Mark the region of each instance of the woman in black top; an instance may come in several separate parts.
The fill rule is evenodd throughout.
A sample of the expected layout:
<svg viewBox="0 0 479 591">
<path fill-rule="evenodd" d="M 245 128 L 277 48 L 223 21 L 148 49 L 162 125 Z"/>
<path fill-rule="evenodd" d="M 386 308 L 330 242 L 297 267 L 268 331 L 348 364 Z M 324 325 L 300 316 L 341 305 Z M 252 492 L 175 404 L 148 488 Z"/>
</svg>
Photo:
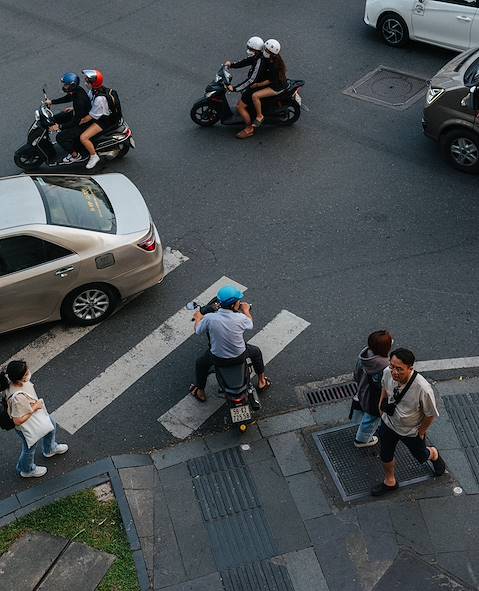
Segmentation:
<svg viewBox="0 0 479 591">
<path fill-rule="evenodd" d="M 280 43 L 273 39 L 268 39 L 264 45 L 263 54 L 267 59 L 267 72 L 264 81 L 256 84 L 256 87 L 262 89 L 253 93 L 252 98 L 256 113 L 256 118 L 253 124 L 254 128 L 260 127 L 265 119 L 262 113 L 261 100 L 263 98 L 274 96 L 284 91 L 287 85 L 286 70 L 286 66 L 279 52 L 281 48 Z"/>
</svg>

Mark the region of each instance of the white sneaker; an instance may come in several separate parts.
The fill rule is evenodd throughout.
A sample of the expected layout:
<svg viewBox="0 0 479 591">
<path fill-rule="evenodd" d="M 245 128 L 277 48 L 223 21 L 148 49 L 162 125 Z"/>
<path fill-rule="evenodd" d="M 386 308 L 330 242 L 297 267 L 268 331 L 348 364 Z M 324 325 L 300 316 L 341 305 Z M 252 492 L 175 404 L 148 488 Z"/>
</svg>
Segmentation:
<svg viewBox="0 0 479 591">
<path fill-rule="evenodd" d="M 57 444 L 57 445 L 53 452 L 51 452 L 47 454 L 43 453 L 44 457 L 48 458 L 52 457 L 56 455 L 61 455 L 67 452 L 69 448 L 67 444 Z"/>
<path fill-rule="evenodd" d="M 36 477 L 40 477 L 44 476 L 47 472 L 47 468 L 42 466 L 36 466 L 36 467 L 33 471 L 29 472 L 20 472 L 20 476 L 24 478 Z"/>
<path fill-rule="evenodd" d="M 82 160 L 82 157 L 80 153 L 77 153 L 76 157 L 71 154 L 69 154 L 64 158 L 63 159 L 63 163 L 68 164 Z"/>
<path fill-rule="evenodd" d="M 377 444 L 378 442 L 378 437 L 376 436 L 372 436 L 370 440 L 366 442 L 359 442 L 356 440 L 354 441 L 354 445 L 356 448 L 360 448 L 373 446 Z"/>
<path fill-rule="evenodd" d="M 91 156 L 90 157 L 86 165 L 87 170 L 88 169 L 91 169 L 97 165 L 100 160 L 99 156 L 96 154 L 95 154 Z"/>
</svg>

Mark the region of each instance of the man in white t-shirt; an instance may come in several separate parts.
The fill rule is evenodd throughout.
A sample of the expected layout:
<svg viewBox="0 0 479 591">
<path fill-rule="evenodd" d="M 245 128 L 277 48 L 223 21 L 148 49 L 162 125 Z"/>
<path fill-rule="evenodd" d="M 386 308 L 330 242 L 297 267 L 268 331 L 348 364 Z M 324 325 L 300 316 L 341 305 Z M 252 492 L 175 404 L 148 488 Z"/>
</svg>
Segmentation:
<svg viewBox="0 0 479 591">
<path fill-rule="evenodd" d="M 208 334 L 211 348 L 196 360 L 196 384 L 190 386 L 190 393 L 198 400 L 202 402 L 206 400 L 205 388 L 209 371 L 212 365 L 225 366 L 241 363 L 246 357 L 250 358 L 258 378 L 258 391 L 265 391 L 271 384 L 270 380 L 264 375 L 264 364 L 261 351 L 258 347 L 244 342 L 244 331 L 253 329 L 253 323 L 249 304 L 241 301 L 243 293 L 233 286 L 225 286 L 219 290 L 217 296 L 220 306 L 218 311 L 203 315 L 198 309 L 195 313 L 195 334 Z"/>
<path fill-rule="evenodd" d="M 381 446 L 380 456 L 383 463 L 385 474 L 384 481 L 374 486 L 371 492 L 372 496 L 381 496 L 398 488 L 398 484 L 395 474 L 395 466 L 394 455 L 397 444 L 400 441 L 405 444 L 411 454 L 421 463 L 430 461 L 437 477 L 445 472 L 445 464 L 437 449 L 431 446 L 426 446 L 426 436 L 429 428 L 433 422 L 439 415 L 437 408 L 433 389 L 426 379 L 414 370 L 415 355 L 407 349 L 399 348 L 390 353 L 390 365 L 383 372 L 381 396 L 379 406 L 381 413 L 381 423 L 378 434 Z"/>
</svg>

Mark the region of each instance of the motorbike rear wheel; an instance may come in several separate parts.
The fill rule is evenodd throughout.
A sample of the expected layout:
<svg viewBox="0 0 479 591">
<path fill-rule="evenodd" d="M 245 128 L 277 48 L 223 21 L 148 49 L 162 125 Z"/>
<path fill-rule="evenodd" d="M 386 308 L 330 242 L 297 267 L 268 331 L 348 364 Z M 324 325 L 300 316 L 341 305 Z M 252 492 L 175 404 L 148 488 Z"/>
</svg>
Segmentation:
<svg viewBox="0 0 479 591">
<path fill-rule="evenodd" d="M 285 106 L 283 112 L 277 116 L 276 121 L 278 125 L 283 126 L 288 126 L 294 124 L 299 118 L 301 114 L 301 109 L 297 102 L 293 99 Z"/>
<path fill-rule="evenodd" d="M 45 160 L 41 153 L 37 149 L 33 147 L 29 144 L 23 144 L 14 154 L 14 161 L 17 167 L 21 168 L 23 170 L 28 170 L 36 168 L 40 166 Z"/>
<path fill-rule="evenodd" d="M 200 126 L 205 127 L 213 126 L 215 124 L 219 121 L 221 116 L 220 112 L 211 105 L 207 99 L 201 99 L 194 104 L 190 112 L 190 116 L 193 122 Z"/>
<path fill-rule="evenodd" d="M 123 143 L 119 145 L 119 151 L 115 159 L 120 159 L 126 156 L 130 149 L 130 144 L 128 141 Z"/>
</svg>

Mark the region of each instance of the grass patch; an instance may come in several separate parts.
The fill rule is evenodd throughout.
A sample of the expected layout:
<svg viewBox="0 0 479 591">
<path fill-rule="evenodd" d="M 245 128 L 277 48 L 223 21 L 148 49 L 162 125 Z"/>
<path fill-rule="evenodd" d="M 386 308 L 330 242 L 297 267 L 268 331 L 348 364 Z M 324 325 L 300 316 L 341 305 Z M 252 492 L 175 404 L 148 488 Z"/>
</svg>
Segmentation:
<svg viewBox="0 0 479 591">
<path fill-rule="evenodd" d="M 45 532 L 70 539 L 81 530 L 85 530 L 76 537 L 75 541 L 84 543 L 94 548 L 115 555 L 116 559 L 98 588 L 98 591 L 139 591 L 139 587 L 134 562 L 124 530 L 119 510 L 115 500 L 104 502 L 99 502 L 92 490 L 86 490 L 56 502 L 46 507 L 37 510 L 4 528 L 0 529 L 0 555 L 4 553 L 17 538 L 30 531 Z"/>
</svg>

